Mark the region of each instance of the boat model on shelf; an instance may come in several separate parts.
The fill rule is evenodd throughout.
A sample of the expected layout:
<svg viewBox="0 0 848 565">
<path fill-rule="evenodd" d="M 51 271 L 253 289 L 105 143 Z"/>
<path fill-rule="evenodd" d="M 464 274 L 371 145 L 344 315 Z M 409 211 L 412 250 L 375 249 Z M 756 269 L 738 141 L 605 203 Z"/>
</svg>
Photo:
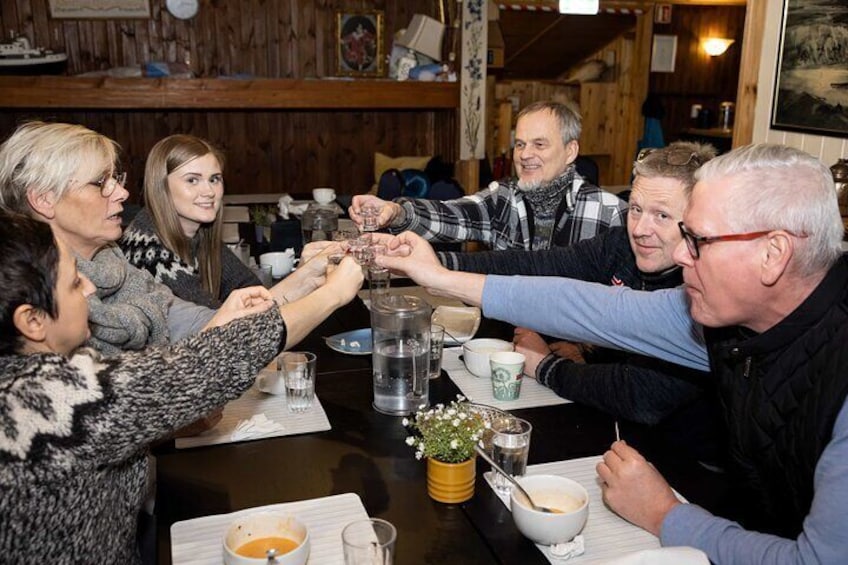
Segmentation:
<svg viewBox="0 0 848 565">
<path fill-rule="evenodd" d="M 45 65 L 54 66 L 67 60 L 67 55 L 64 53 L 57 53 L 47 49 L 32 47 L 29 39 L 23 36 L 17 36 L 5 42 L 0 43 L 0 67 L 8 68 L 41 66 Z"/>
</svg>

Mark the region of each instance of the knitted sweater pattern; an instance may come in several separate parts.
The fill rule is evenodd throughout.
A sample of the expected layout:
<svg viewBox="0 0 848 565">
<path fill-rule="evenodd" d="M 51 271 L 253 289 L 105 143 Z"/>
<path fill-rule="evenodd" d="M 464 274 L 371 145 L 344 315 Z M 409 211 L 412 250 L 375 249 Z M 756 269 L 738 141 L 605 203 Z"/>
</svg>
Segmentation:
<svg viewBox="0 0 848 565">
<path fill-rule="evenodd" d="M 104 358 L 92 350 L 81 350 L 70 359 L 56 354 L 15 355 L 0 357 L 0 555 L 9 563 L 140 563 L 135 541 L 136 518 L 146 492 L 147 445 L 241 394 L 252 384 L 255 373 L 276 354 L 285 340 L 285 326 L 277 308 L 198 334 L 176 345 Z"/>
<path fill-rule="evenodd" d="M 149 212 L 146 208 L 138 212 L 125 232 L 119 244 L 127 260 L 134 266 L 150 273 L 156 281 L 169 287 L 178 298 L 211 308 L 217 308 L 233 289 L 261 285 L 259 280 L 225 245 L 221 250 L 221 262 L 222 268 L 220 289 L 218 295 L 214 296 L 203 287 L 197 260 L 187 263 L 165 246 L 157 233 Z M 198 243 L 194 240 L 193 247 Z"/>
</svg>

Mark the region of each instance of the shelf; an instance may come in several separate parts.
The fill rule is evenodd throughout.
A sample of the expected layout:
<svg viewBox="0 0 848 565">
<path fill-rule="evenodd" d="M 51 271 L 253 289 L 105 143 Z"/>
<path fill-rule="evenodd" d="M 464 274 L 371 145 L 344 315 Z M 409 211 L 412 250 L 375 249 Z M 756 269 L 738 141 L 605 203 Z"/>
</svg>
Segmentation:
<svg viewBox="0 0 848 565">
<path fill-rule="evenodd" d="M 312 110 L 455 110 L 459 104 L 459 83 L 348 79 L 258 79 L 252 80 L 208 79 L 56 77 L 50 76 L 21 77 L 2 76 L 0 80 L 0 108 L 125 109 L 165 110 L 170 109 L 211 109 L 228 110 L 251 109 Z"/>
</svg>

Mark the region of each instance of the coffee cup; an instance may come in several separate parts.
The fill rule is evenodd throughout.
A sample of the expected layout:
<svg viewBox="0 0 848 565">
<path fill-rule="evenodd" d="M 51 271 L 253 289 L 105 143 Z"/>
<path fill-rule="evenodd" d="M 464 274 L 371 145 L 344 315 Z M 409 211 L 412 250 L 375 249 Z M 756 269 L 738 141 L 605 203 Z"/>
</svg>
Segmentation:
<svg viewBox="0 0 848 565">
<path fill-rule="evenodd" d="M 272 276 L 275 278 L 281 278 L 286 276 L 293 270 L 295 259 L 293 249 L 290 248 L 283 252 L 272 252 L 261 254 L 259 260 L 260 265 L 270 265 L 272 269 Z"/>
<path fill-rule="evenodd" d="M 336 197 L 335 190 L 332 188 L 321 187 L 323 188 L 314 188 L 312 191 L 313 200 L 320 204 L 328 204 L 334 201 Z"/>
<path fill-rule="evenodd" d="M 490 356 L 491 374 L 494 398 L 498 400 L 514 400 L 519 397 L 525 361 L 525 355 L 515 352 L 501 352 L 492 353 Z"/>
</svg>

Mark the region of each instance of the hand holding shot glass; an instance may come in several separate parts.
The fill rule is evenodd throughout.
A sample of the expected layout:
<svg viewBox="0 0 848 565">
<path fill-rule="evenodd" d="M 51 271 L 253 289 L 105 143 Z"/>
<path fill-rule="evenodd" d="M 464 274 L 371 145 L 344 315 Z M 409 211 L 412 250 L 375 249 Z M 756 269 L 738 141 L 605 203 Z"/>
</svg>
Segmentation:
<svg viewBox="0 0 848 565">
<path fill-rule="evenodd" d="M 312 405 L 314 395 L 316 364 L 316 358 L 315 353 L 299 351 L 291 351 L 280 354 L 277 359 L 278 370 L 284 380 L 288 407 L 291 412 L 299 413 L 307 411 Z"/>
<path fill-rule="evenodd" d="M 364 232 L 371 232 L 376 231 L 380 228 L 379 221 L 379 217 L 382 210 L 382 206 L 375 203 L 370 203 L 365 205 L 360 209 L 359 214 L 362 220 L 361 229 Z"/>
</svg>

